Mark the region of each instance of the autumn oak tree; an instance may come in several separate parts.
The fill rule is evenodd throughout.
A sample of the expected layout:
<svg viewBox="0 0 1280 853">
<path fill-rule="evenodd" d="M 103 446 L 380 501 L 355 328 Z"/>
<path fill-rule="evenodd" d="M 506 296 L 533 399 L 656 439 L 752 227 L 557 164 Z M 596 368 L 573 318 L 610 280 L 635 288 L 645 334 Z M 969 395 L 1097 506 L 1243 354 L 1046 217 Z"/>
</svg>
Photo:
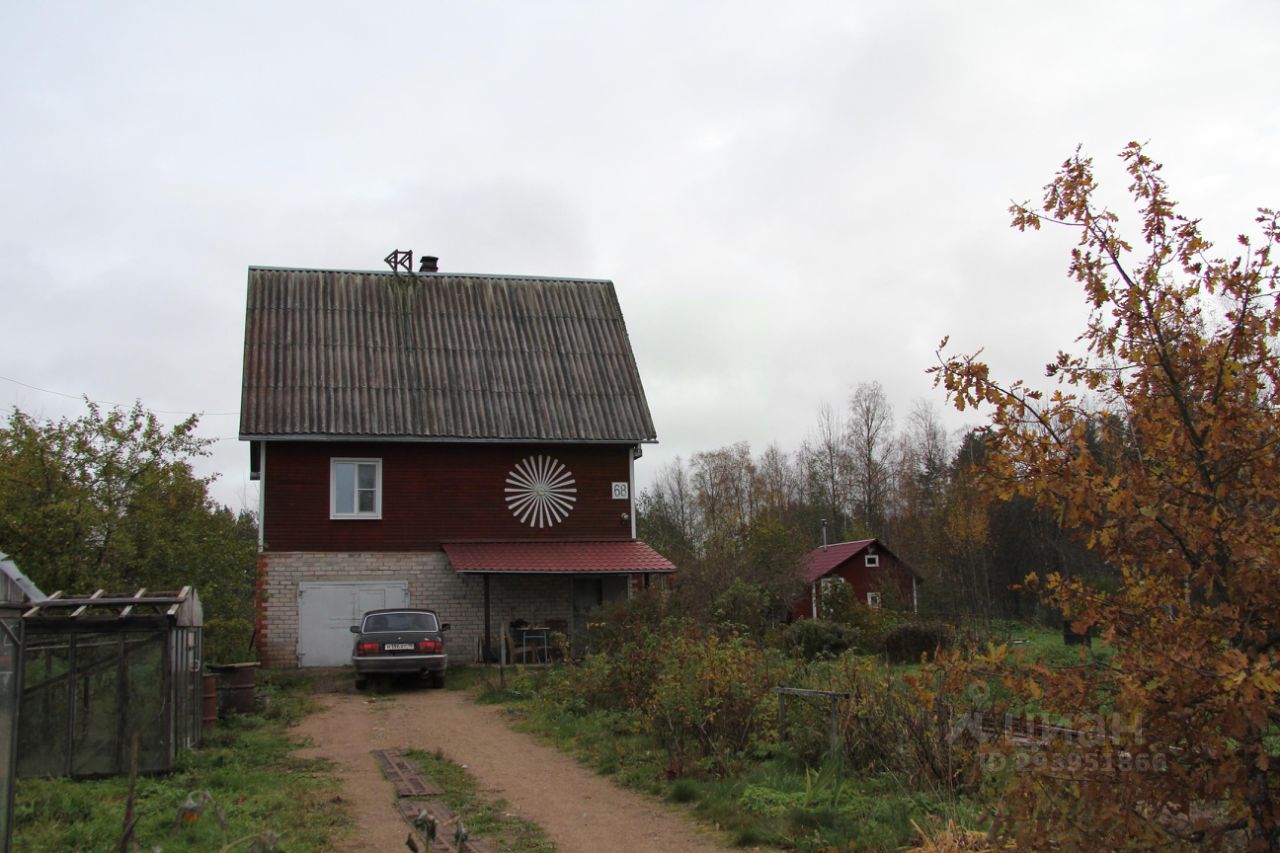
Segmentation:
<svg viewBox="0 0 1280 853">
<path fill-rule="evenodd" d="M 1022 231 L 1053 223 L 1080 230 L 1068 272 L 1083 288 L 1092 312 L 1077 353 L 1060 352 L 1046 370 L 1057 386 L 1044 392 L 1020 380 L 1002 384 L 978 355 L 942 355 L 934 374 L 955 407 L 989 409 L 985 485 L 997 498 L 1024 496 L 1055 516 L 1121 576 L 1109 592 L 1060 575 L 1028 579 L 1081 630 L 1093 629 L 1117 650 L 1108 667 L 1059 670 L 1038 667 L 1022 685 L 1048 711 L 1081 719 L 1104 710 L 1137 722 L 1098 748 L 1122 754 L 1161 754 L 1168 770 L 1141 772 L 1066 762 L 1013 775 L 1004 831 L 1036 845 L 1053 838 L 1106 847 L 1182 844 L 1280 849 L 1280 399 L 1278 275 L 1272 255 L 1280 230 L 1276 211 L 1260 209 L 1257 237 L 1240 236 L 1237 256 L 1218 257 L 1196 221 L 1179 213 L 1155 162 L 1134 142 L 1121 153 L 1140 215 L 1142 243 L 1137 249 L 1121 236 L 1116 214 L 1096 202 L 1093 162 L 1076 151 L 1046 188 L 1040 212 L 1025 204 L 1012 207 L 1013 225 Z"/>
</svg>

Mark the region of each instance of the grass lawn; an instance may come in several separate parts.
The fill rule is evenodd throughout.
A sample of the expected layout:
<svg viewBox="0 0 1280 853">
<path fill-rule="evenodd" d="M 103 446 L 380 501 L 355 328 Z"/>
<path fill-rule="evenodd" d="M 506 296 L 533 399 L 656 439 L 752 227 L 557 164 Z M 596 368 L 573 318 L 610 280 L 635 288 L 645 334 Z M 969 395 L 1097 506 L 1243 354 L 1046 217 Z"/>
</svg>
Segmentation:
<svg viewBox="0 0 1280 853">
<path fill-rule="evenodd" d="M 198 750 L 182 753 L 174 774 L 138 778 L 134 812 L 137 818 L 135 837 L 142 850 L 187 851 L 244 851 L 266 832 L 278 837 L 281 851 L 324 851 L 330 849 L 330 837 L 349 822 L 327 762 L 290 757 L 289 752 L 298 745 L 288 737 L 287 726 L 307 712 L 309 683 L 301 678 L 279 679 L 265 672 L 258 691 L 270 699 L 268 712 L 220 721 Z M 13 850 L 108 850 L 120 847 L 129 783 L 126 777 L 98 780 L 18 779 L 14 808 Z M 179 820 L 180 809 L 192 795 L 204 808 L 194 823 Z"/>
</svg>

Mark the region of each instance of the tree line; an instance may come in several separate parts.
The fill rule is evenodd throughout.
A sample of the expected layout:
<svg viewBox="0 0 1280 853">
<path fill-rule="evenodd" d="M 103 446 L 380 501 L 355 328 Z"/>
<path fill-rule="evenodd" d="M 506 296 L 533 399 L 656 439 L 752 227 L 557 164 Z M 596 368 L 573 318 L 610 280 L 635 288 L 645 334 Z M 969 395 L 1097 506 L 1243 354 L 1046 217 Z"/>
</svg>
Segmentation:
<svg viewBox="0 0 1280 853">
<path fill-rule="evenodd" d="M 1029 619 L 1052 616 L 1036 596 L 1018 587 L 1029 572 L 1048 572 L 1105 579 L 1110 574 L 1105 564 L 1079 543 L 1052 515 L 1023 497 L 1000 498 L 979 487 L 978 479 L 986 466 L 986 431 L 978 428 L 956 436 L 945 430 L 936 406 L 919 399 L 901 419 L 878 381 L 859 383 L 842 406 L 822 405 L 809 436 L 791 451 L 773 443 L 757 454 L 743 441 L 669 463 L 637 498 L 639 536 L 678 564 L 682 588 L 703 604 L 714 601 L 717 590 L 744 584 L 757 589 L 776 609 L 800 593 L 793 574 L 802 554 L 823 543 L 876 537 L 921 573 L 920 606 L 924 611 L 992 618 Z"/>
</svg>

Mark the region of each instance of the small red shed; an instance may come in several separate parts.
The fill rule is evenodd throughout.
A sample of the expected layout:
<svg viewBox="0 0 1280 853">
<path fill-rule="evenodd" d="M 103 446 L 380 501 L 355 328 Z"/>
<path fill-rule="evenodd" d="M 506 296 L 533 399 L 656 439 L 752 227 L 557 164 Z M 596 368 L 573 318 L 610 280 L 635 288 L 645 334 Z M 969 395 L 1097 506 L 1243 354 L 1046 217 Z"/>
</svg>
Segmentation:
<svg viewBox="0 0 1280 853">
<path fill-rule="evenodd" d="M 833 584 L 846 583 L 851 586 L 857 599 L 872 608 L 888 604 L 887 597 L 894 596 L 901 602 L 909 605 L 914 613 L 918 608 L 917 588 L 921 578 L 915 569 L 895 555 L 876 538 L 820 546 L 807 554 L 801 564 L 801 574 L 808 588 L 808 595 L 792 604 L 791 613 L 793 619 L 817 618 L 822 596 Z"/>
</svg>

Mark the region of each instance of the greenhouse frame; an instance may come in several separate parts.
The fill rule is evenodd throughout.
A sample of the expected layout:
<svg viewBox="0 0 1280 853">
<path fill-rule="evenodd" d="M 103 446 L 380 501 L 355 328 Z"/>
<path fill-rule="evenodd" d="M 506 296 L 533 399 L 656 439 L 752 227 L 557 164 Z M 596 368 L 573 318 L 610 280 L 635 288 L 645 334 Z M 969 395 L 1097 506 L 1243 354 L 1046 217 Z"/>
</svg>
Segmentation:
<svg viewBox="0 0 1280 853">
<path fill-rule="evenodd" d="M 89 596 L 67 597 L 58 592 L 30 606 L 22 615 L 25 643 L 22 656 L 24 679 L 18 728 L 17 775 L 24 777 L 44 776 L 97 777 L 131 773 L 133 743 L 137 744 L 136 771 L 143 774 L 173 771 L 180 750 L 199 746 L 201 729 L 202 609 L 194 588 L 186 587 L 174 592 L 107 593 L 101 589 Z"/>
<path fill-rule="evenodd" d="M 0 552 L 0 851 L 9 851 L 11 842 L 18 714 L 22 677 L 22 651 L 23 641 L 21 616 L 29 599 L 24 584 L 25 578 L 13 563 Z"/>
</svg>

